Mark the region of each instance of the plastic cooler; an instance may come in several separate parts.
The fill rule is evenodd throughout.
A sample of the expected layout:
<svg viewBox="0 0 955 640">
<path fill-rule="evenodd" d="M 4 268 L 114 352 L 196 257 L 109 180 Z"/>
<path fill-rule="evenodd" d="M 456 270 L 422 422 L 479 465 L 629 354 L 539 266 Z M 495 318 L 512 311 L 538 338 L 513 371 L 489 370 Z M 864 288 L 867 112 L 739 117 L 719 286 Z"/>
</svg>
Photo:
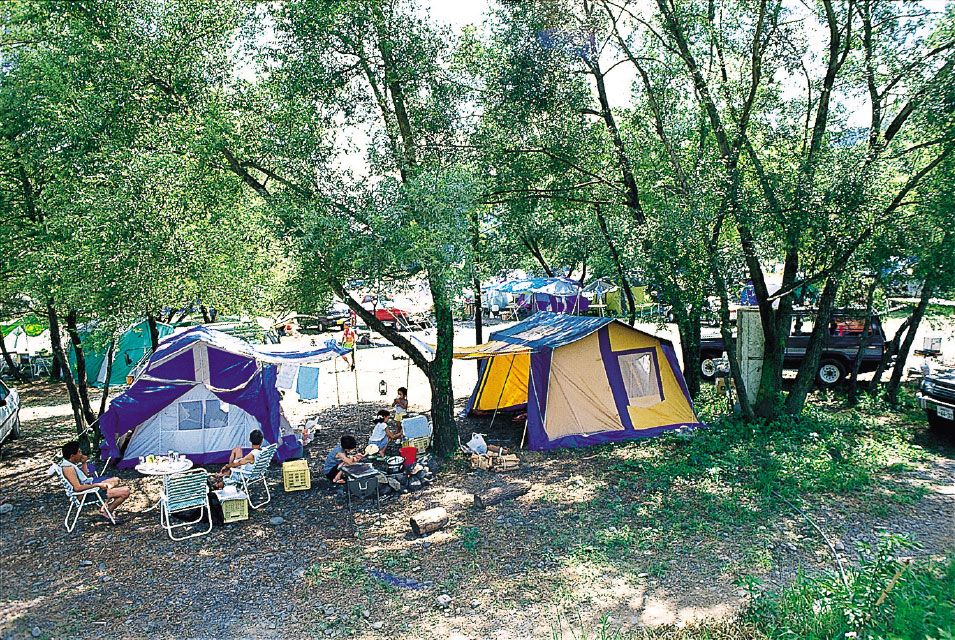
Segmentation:
<svg viewBox="0 0 955 640">
<path fill-rule="evenodd" d="M 310 472 L 306 460 L 294 460 L 283 463 L 283 467 L 284 490 L 288 492 L 310 489 Z"/>
</svg>

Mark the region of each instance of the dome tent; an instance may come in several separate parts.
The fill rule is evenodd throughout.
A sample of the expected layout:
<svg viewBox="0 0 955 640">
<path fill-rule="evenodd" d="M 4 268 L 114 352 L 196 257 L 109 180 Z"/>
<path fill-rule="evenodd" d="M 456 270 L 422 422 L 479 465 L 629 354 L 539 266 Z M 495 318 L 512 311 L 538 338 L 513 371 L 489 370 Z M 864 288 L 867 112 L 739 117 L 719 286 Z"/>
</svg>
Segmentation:
<svg viewBox="0 0 955 640">
<path fill-rule="evenodd" d="M 237 446 L 249 448 L 248 435 L 254 429 L 261 429 L 266 444 L 279 443 L 276 459 L 282 461 L 301 456 L 301 450 L 282 411 L 276 383 L 279 365 L 295 367 L 345 353 L 332 339 L 320 348 L 304 351 L 275 351 L 252 346 L 238 338 L 199 326 L 163 340 L 139 377 L 125 393 L 113 400 L 99 421 L 105 441 L 104 455 L 120 459 L 120 468 L 134 466 L 140 456 L 176 450 L 200 465 L 228 462 L 230 450 Z M 119 444 L 129 435 L 123 451 Z"/>
<path fill-rule="evenodd" d="M 468 402 L 467 410 L 526 409 L 529 448 L 537 450 L 584 446 L 653 436 L 685 426 L 702 426 L 697 418 L 671 343 L 611 318 L 580 317 L 540 312 L 520 323 L 491 334 L 488 343 L 454 350 L 454 358 L 482 360 L 478 382 Z"/>
</svg>

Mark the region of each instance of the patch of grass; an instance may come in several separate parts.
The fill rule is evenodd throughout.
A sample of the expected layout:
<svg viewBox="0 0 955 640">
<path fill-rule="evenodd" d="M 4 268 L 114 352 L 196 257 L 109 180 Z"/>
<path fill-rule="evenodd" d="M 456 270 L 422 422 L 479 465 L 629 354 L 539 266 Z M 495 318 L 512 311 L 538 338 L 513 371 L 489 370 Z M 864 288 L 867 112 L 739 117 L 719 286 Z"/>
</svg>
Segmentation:
<svg viewBox="0 0 955 640">
<path fill-rule="evenodd" d="M 832 573 L 810 579 L 802 577 L 780 593 L 757 598 L 741 619 L 755 625 L 768 639 L 797 637 L 811 640 L 850 637 L 892 638 L 900 640 L 955 637 L 955 555 L 940 563 L 926 561 L 907 568 L 895 558 L 894 554 L 913 545 L 900 538 L 886 535 L 875 549 L 868 549 L 871 559 L 863 559 L 858 569 L 849 571 L 845 585 Z"/>
</svg>

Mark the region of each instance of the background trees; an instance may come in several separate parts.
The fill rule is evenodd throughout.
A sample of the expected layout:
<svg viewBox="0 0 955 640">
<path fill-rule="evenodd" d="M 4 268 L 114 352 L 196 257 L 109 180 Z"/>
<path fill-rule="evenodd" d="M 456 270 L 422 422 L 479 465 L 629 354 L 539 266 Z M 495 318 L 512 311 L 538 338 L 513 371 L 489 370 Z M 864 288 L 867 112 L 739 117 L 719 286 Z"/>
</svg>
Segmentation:
<svg viewBox="0 0 955 640">
<path fill-rule="evenodd" d="M 487 24 L 458 36 L 431 23 L 425 6 L 416 0 L 300 1 L 266 5 L 244 1 L 4 2 L 0 91 L 0 191 L 2 297 L 23 292 L 52 319 L 68 325 L 97 320 L 117 329 L 131 319 L 198 304 L 224 313 L 316 308 L 336 294 L 415 362 L 431 381 L 439 448 L 454 447 L 450 382 L 453 296 L 501 268 L 521 266 L 550 274 L 569 266 L 576 276 L 605 276 L 621 283 L 632 322 L 631 280 L 651 284 L 675 311 L 689 388 L 697 390 L 701 319 L 718 307 L 726 343 L 732 343 L 728 306 L 748 279 L 756 291 L 768 358 L 753 407 L 743 406 L 751 420 L 800 411 L 815 376 L 825 319 L 836 302 L 864 302 L 868 288 L 850 286 L 903 252 L 917 256 L 928 294 L 946 285 L 951 261 L 945 226 L 950 217 L 954 45 L 952 9 L 880 0 L 695 0 L 690 2 L 599 0 L 491 4 Z M 435 304 L 437 349 L 432 360 L 401 335 L 382 326 L 349 296 L 347 282 L 380 289 L 411 276 L 427 278 Z M 788 397 L 782 397 L 782 356 L 793 306 L 808 284 L 822 292 L 809 357 Z M 78 427 L 96 417 L 80 384 L 74 391 Z M 780 273 L 781 289 L 769 284 L 772 270 Z M 915 336 L 918 305 L 907 335 Z"/>
</svg>

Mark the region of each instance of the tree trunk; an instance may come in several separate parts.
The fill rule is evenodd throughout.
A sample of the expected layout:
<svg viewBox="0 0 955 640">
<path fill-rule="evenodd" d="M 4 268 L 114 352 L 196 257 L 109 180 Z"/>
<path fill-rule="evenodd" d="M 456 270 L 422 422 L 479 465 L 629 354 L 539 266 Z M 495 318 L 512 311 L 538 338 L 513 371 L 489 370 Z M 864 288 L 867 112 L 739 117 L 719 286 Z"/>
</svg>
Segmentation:
<svg viewBox="0 0 955 640">
<path fill-rule="evenodd" d="M 862 360 L 869 343 L 874 295 L 876 289 L 879 281 L 878 277 L 873 277 L 867 292 L 866 299 L 866 314 L 860 346 L 859 350 L 854 360 L 847 392 L 847 402 L 849 406 L 857 405 L 858 378 L 861 367 Z"/>
<path fill-rule="evenodd" d="M 726 282 L 722 269 L 715 252 L 712 247 L 709 247 L 710 257 L 710 267 L 720 298 L 720 308 L 719 312 L 721 336 L 730 366 L 731 375 L 736 387 L 736 393 L 744 418 L 751 423 L 756 422 L 756 417 L 752 406 L 749 401 L 744 380 L 742 374 L 737 351 L 736 341 L 731 332 L 729 306 Z"/>
<path fill-rule="evenodd" d="M 625 294 L 628 310 L 628 321 L 632 327 L 635 323 L 635 301 L 618 252 L 609 232 L 605 217 L 599 204 L 595 205 L 595 211 L 598 224 L 607 245 L 610 251 L 621 288 Z"/>
<path fill-rule="evenodd" d="M 690 313 L 685 316 L 681 315 L 677 320 L 680 338 L 683 363 L 683 374 L 687 388 L 691 397 L 694 398 L 698 395 L 700 387 L 700 365 L 701 315 L 697 308 L 693 307 Z"/>
<path fill-rule="evenodd" d="M 474 306 L 475 338 L 475 344 L 481 344 L 484 342 L 483 337 L 483 308 L 482 303 L 480 278 L 475 276 L 473 281 L 475 293 Z M 477 361 L 478 367 L 478 371 L 480 371 L 480 361 Z"/>
<path fill-rule="evenodd" d="M 917 331 L 935 287 L 933 278 L 929 275 L 924 282 L 920 299 L 916 308 L 912 313 L 910 326 L 900 347 L 884 397 L 889 404 L 897 404 L 898 394 L 902 376 L 905 370 L 905 364 Z"/>
<path fill-rule="evenodd" d="M 474 505 L 475 509 L 482 510 L 489 506 L 524 495 L 529 492 L 531 486 L 531 482 L 521 481 L 517 481 L 501 487 L 491 488 L 482 495 L 474 494 Z"/>
<path fill-rule="evenodd" d="M 49 298 L 47 302 L 47 309 L 48 321 L 50 326 L 51 344 L 54 356 L 54 360 L 59 366 L 60 371 L 67 387 L 76 427 L 76 432 L 81 445 L 85 447 L 85 451 L 89 452 L 89 441 L 85 434 L 86 426 L 79 397 L 61 340 L 58 319 L 53 300 Z"/>
<path fill-rule="evenodd" d="M 886 347 L 879 364 L 871 379 L 867 388 L 867 392 L 871 395 L 875 394 L 880 383 L 882 376 L 887 368 L 893 356 L 898 354 L 902 338 L 911 324 L 912 318 L 912 314 L 903 321 L 890 342 Z"/>
<path fill-rule="evenodd" d="M 100 416 L 105 412 L 109 393 L 113 359 L 113 355 L 115 348 L 116 340 L 112 339 L 107 347 L 106 356 L 107 367 L 106 372 L 106 379 L 104 383 L 99 410 L 97 416 Z"/>
<path fill-rule="evenodd" d="M 817 376 L 822 350 L 828 330 L 828 326 L 839 285 L 837 279 L 839 274 L 835 274 L 827 279 L 823 292 L 820 297 L 816 318 L 803 361 L 799 368 L 795 382 L 786 400 L 785 411 L 791 415 L 797 415 L 802 411 L 807 396 L 815 382 Z"/>
<path fill-rule="evenodd" d="M 453 318 L 446 283 L 434 274 L 429 274 L 429 281 L 433 299 L 436 324 L 437 344 L 434 358 L 429 367 L 429 379 L 432 395 L 432 404 L 431 411 L 434 430 L 434 449 L 438 455 L 449 456 L 457 450 L 459 439 L 453 413 L 454 401 L 451 375 L 452 371 L 453 341 L 454 333 Z"/>
<path fill-rule="evenodd" d="M 158 348 L 159 336 L 158 328 L 155 317 L 151 313 L 147 315 L 147 319 L 150 336 L 151 345 L 153 353 Z"/>
<path fill-rule="evenodd" d="M 67 332 L 71 340 L 76 362 L 76 385 L 84 417 L 87 423 L 93 422 L 97 418 L 92 410 L 89 398 L 88 383 L 88 376 L 86 368 L 84 349 L 78 331 L 76 311 L 71 309 L 66 316 L 66 322 Z"/>
<path fill-rule="evenodd" d="M 26 377 L 21 372 L 18 364 L 15 364 L 11 355 L 6 348 L 4 340 L 2 335 L 0 335 L 0 351 L 2 351 L 2 356 L 11 374 L 17 382 L 26 382 Z"/>
<path fill-rule="evenodd" d="M 410 525 L 414 534 L 420 536 L 439 530 L 448 524 L 449 520 L 449 514 L 443 507 L 437 507 L 432 509 L 420 512 L 413 515 L 410 519 Z"/>
</svg>

